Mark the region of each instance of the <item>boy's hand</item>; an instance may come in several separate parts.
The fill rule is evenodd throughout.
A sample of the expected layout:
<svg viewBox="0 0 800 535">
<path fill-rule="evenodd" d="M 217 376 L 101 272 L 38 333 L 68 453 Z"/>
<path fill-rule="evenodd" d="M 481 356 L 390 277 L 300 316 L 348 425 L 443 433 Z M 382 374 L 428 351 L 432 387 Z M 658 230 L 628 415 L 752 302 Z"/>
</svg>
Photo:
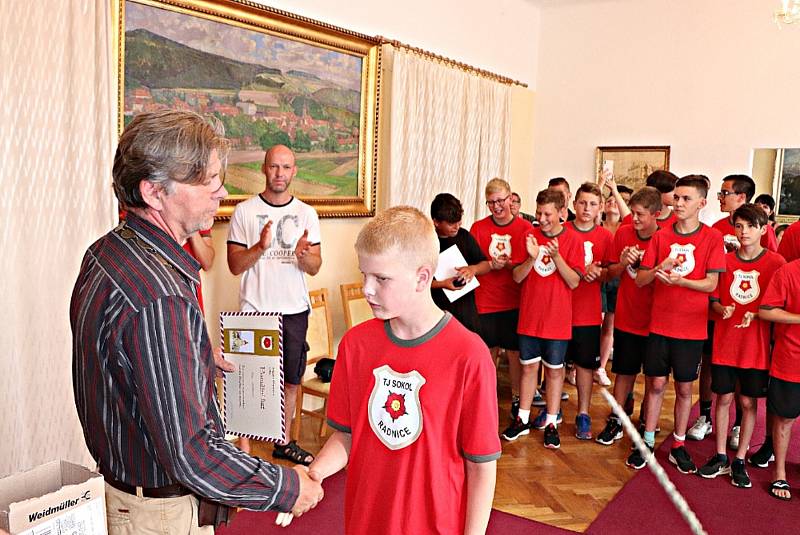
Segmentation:
<svg viewBox="0 0 800 535">
<path fill-rule="evenodd" d="M 497 257 L 492 257 L 490 264 L 492 270 L 499 270 L 505 268 L 508 263 L 510 259 L 508 255 L 503 254 Z"/>
<path fill-rule="evenodd" d="M 670 257 L 665 258 L 658 267 L 658 271 L 663 271 L 668 272 L 676 267 L 680 266 L 683 262 L 676 258 Z"/>
<path fill-rule="evenodd" d="M 553 260 L 557 259 L 559 256 L 559 244 L 557 238 L 553 238 L 546 247 L 548 252 L 550 256 Z"/>
<path fill-rule="evenodd" d="M 735 304 L 731 304 L 731 305 L 723 307 L 722 318 L 724 320 L 726 320 L 730 318 L 733 314 L 735 310 Z"/>
<path fill-rule="evenodd" d="M 596 280 L 600 277 L 602 273 L 602 269 L 599 264 L 599 262 L 589 264 L 585 267 L 585 271 L 584 280 L 587 282 L 592 282 Z"/>
<path fill-rule="evenodd" d="M 526 249 L 530 257 L 534 259 L 538 258 L 539 252 L 540 247 L 536 239 L 533 235 L 528 235 L 526 239 Z"/>
<path fill-rule="evenodd" d="M 635 265 L 640 262 L 643 251 L 639 249 L 635 246 L 630 246 L 624 248 L 620 257 L 621 263 L 626 267 Z"/>
<path fill-rule="evenodd" d="M 663 283 L 668 285 L 675 286 L 682 286 L 683 277 L 672 271 L 668 271 L 660 269 L 655 273 L 655 277 Z"/>
<path fill-rule="evenodd" d="M 466 283 L 470 282 L 474 278 L 475 274 L 475 269 L 471 266 L 465 266 L 463 267 L 455 268 L 459 275 L 455 278 L 460 278 Z"/>
<path fill-rule="evenodd" d="M 739 328 L 746 328 L 750 326 L 752 321 L 755 317 L 755 313 L 749 311 L 744 314 L 740 323 L 734 327 Z"/>
</svg>

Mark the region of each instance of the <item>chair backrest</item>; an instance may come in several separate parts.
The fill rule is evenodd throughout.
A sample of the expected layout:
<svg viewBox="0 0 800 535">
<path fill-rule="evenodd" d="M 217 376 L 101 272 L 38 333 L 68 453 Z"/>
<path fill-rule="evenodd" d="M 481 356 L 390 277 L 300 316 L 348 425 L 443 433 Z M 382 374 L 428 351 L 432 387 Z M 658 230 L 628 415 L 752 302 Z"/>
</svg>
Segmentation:
<svg viewBox="0 0 800 535">
<path fill-rule="evenodd" d="M 311 303 L 311 312 L 309 318 L 309 325 L 306 340 L 310 347 L 308 354 L 308 362 L 312 363 L 323 357 L 329 357 L 333 358 L 333 332 L 329 302 L 329 298 L 327 289 L 314 290 L 309 292 L 309 296 Z"/>
<path fill-rule="evenodd" d="M 355 282 L 357 283 L 342 284 L 340 287 L 347 329 L 374 317 L 372 311 L 363 294 L 363 282 Z"/>
</svg>

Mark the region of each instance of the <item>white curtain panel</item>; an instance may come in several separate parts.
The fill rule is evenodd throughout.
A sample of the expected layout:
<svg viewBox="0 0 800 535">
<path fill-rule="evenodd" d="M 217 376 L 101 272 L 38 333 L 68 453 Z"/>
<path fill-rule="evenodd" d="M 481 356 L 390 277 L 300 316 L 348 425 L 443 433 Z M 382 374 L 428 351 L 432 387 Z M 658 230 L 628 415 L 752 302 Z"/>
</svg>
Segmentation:
<svg viewBox="0 0 800 535">
<path fill-rule="evenodd" d="M 437 193 L 448 192 L 460 199 L 465 210 L 464 225 L 468 227 L 473 221 L 486 215 L 482 189 L 491 178 L 498 177 L 509 180 L 510 158 L 510 114 L 511 92 L 508 86 L 402 49 L 387 47 L 393 51 L 393 71 L 391 87 L 390 152 L 390 175 L 388 179 L 388 206 L 404 204 L 414 206 L 429 214 L 431 200 Z"/>
<path fill-rule="evenodd" d="M 0 348 L 0 462 L 0 477 L 55 459 L 67 459 L 91 466 L 74 405 L 71 375 L 71 337 L 68 312 L 71 292 L 85 248 L 114 224 L 115 206 L 109 180 L 115 134 L 115 91 L 111 73 L 110 4 L 109 0 L 0 0 L 0 192 Z"/>
</svg>

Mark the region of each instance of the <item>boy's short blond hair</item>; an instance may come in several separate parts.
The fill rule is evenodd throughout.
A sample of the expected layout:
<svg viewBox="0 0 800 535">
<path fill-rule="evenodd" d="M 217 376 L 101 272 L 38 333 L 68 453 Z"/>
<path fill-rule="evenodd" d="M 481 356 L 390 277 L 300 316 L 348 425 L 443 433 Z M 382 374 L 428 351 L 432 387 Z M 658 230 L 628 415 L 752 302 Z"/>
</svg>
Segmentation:
<svg viewBox="0 0 800 535">
<path fill-rule="evenodd" d="M 393 249 L 397 250 L 399 254 L 397 261 L 411 265 L 416 269 L 425 265 L 435 269 L 438 263 L 439 249 L 439 242 L 432 221 L 419 210 L 410 206 L 396 206 L 379 213 L 361 229 L 358 235 L 355 245 L 356 254 L 378 255 L 383 254 Z"/>
<path fill-rule="evenodd" d="M 500 191 L 504 191 L 511 194 L 511 188 L 508 182 L 500 178 L 492 178 L 487 184 L 485 188 L 485 195 L 487 196 Z"/>
</svg>

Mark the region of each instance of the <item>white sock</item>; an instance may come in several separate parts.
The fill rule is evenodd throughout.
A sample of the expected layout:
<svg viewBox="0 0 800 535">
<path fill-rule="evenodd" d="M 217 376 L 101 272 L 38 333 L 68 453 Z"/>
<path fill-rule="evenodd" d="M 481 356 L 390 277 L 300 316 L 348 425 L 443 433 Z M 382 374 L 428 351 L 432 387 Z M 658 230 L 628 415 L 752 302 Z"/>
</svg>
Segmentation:
<svg viewBox="0 0 800 535">
<path fill-rule="evenodd" d="M 557 427 L 557 414 L 551 414 L 547 413 L 546 416 L 545 426 L 552 424 Z"/>
<path fill-rule="evenodd" d="M 685 434 L 681 436 L 678 435 L 674 433 L 673 434 L 674 439 L 680 442 L 685 442 L 686 438 L 686 436 Z"/>
<path fill-rule="evenodd" d="M 522 422 L 522 423 L 526 424 L 529 422 L 530 410 L 526 410 L 520 409 L 519 412 L 519 417 Z"/>
</svg>

